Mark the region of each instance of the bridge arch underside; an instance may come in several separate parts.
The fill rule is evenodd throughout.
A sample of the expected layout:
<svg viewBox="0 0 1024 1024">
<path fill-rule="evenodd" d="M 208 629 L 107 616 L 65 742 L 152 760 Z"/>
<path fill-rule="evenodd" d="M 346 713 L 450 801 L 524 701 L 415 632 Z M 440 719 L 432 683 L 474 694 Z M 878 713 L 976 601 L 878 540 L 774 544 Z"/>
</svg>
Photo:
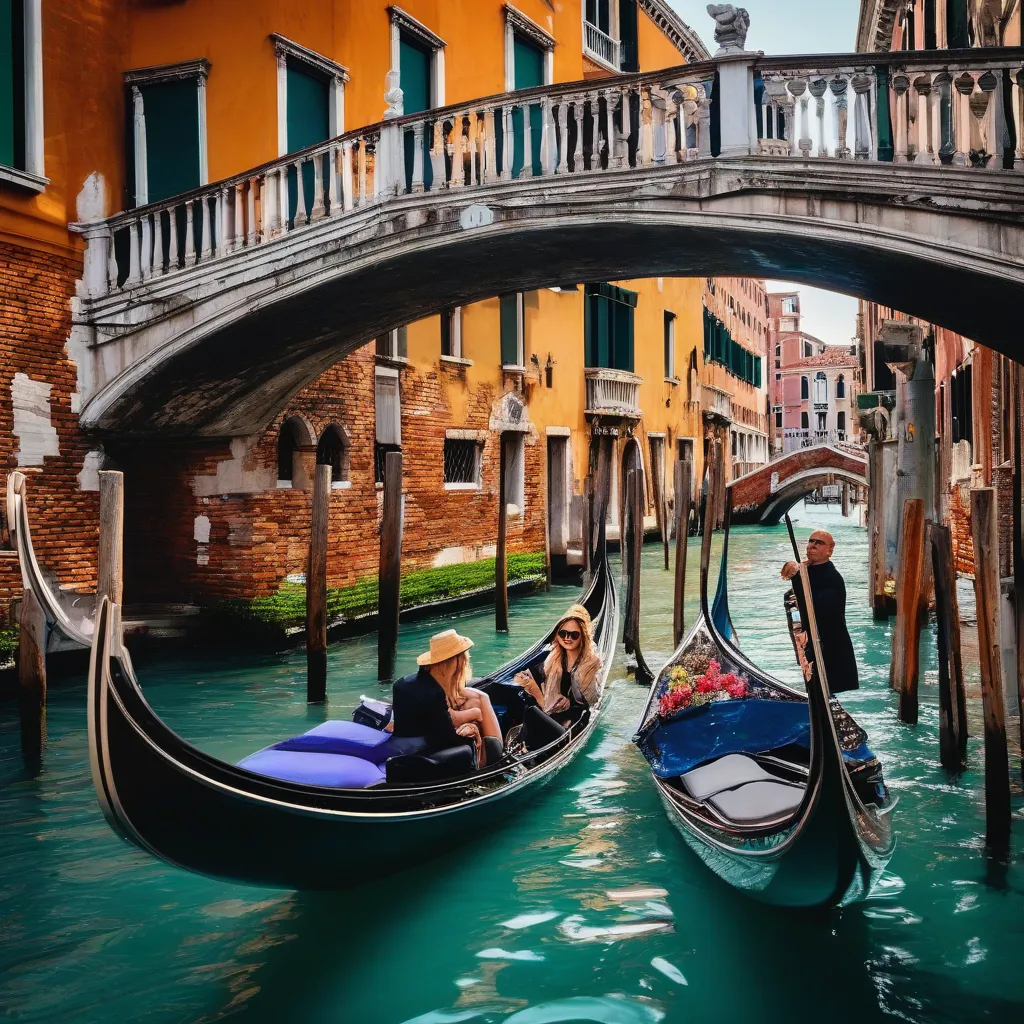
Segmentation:
<svg viewBox="0 0 1024 1024">
<path fill-rule="evenodd" d="M 737 524 L 776 526 L 796 504 L 821 486 L 845 482 L 852 485 L 867 486 L 866 477 L 845 470 L 825 469 L 813 469 L 797 474 L 783 482 L 777 491 L 759 506 L 741 511 L 733 511 L 733 521 Z"/>
<path fill-rule="evenodd" d="M 451 193 L 408 196 L 334 222 L 327 221 L 227 258 L 214 280 L 197 278 L 193 290 L 157 280 L 147 294 L 102 300 L 88 310 L 98 327 L 90 342 L 95 387 L 86 389 L 82 425 L 110 435 L 179 437 L 244 435 L 262 429 L 301 388 L 366 341 L 451 305 L 464 305 L 503 293 L 568 283 L 666 276 L 751 276 L 787 279 L 870 299 L 934 322 L 1005 353 L 1020 357 L 1019 318 L 1024 299 L 1024 222 L 1015 214 L 937 209 L 930 199 L 894 197 L 885 177 L 862 173 L 858 189 L 840 196 L 791 192 L 755 181 L 718 197 L 691 194 L 712 191 L 707 181 L 674 173 L 661 178 L 633 174 L 634 181 L 551 183 L 505 195 L 500 187 L 477 189 L 458 204 Z M 459 221 L 469 206 L 485 206 L 494 223 L 465 230 Z M 113 331 L 116 319 L 139 326 Z"/>
</svg>

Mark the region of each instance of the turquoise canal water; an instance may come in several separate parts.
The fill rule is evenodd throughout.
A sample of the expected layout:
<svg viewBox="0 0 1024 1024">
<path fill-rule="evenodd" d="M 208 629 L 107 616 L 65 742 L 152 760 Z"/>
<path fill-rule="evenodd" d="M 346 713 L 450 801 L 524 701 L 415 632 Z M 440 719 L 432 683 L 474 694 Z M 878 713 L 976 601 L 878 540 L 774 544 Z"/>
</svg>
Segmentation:
<svg viewBox="0 0 1024 1024">
<path fill-rule="evenodd" d="M 866 535 L 831 510 L 806 508 L 797 529 L 825 523 L 838 537 L 836 558 L 851 591 L 849 619 L 862 672 L 862 690 L 846 699 L 884 761 L 890 787 L 902 800 L 894 815 L 899 844 L 881 894 L 861 906 L 813 916 L 764 909 L 731 891 L 707 872 L 666 821 L 637 750 L 629 743 L 646 697 L 617 664 L 610 708 L 591 747 L 521 817 L 442 861 L 421 864 L 424 850 L 408 849 L 409 871 L 389 880 L 333 895 L 246 889 L 195 877 L 151 859 L 115 838 L 102 819 L 90 787 L 84 732 L 84 681 L 67 681 L 52 689 L 45 771 L 36 781 L 22 777 L 13 707 L 0 705 L 0 1016 L 5 1020 L 179 1024 L 222 1020 L 388 1024 L 507 1024 L 744 1021 L 1019 1021 L 1024 1019 L 1024 873 L 1020 851 L 1024 838 L 1019 786 L 1015 798 L 1016 857 L 1006 872 L 991 871 L 983 855 L 982 750 L 972 738 L 969 773 L 952 781 L 938 764 L 935 655 L 925 657 L 921 722 L 915 730 L 898 725 L 888 684 L 889 627 L 871 622 L 865 604 Z M 303 655 L 153 660 L 138 667 L 149 698 L 173 728 L 209 752 L 230 760 L 319 722 L 326 712 L 304 707 Z M 782 679 L 798 681 L 783 625 L 779 567 L 789 554 L 785 529 L 734 531 L 730 578 L 733 617 L 745 648 Z M 460 628 L 475 637 L 477 670 L 496 665 L 531 641 L 576 594 L 569 587 L 514 602 L 510 636 L 495 637 L 487 610 L 460 617 Z M 330 713 L 345 718 L 358 695 L 376 691 L 373 638 L 338 644 L 331 649 Z M 670 653 L 671 576 L 661 569 L 659 547 L 645 550 L 642 636 L 652 665 Z M 404 629 L 399 656 L 405 666 L 440 624 L 436 619 Z M 971 711 L 975 735 L 980 735 L 975 679 Z"/>
</svg>

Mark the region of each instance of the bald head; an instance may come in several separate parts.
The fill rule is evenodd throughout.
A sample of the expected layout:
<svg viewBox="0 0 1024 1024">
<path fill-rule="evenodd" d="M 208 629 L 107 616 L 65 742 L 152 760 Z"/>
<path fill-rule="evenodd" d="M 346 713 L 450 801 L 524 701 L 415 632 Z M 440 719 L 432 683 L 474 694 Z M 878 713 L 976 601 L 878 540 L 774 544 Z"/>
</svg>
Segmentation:
<svg viewBox="0 0 1024 1024">
<path fill-rule="evenodd" d="M 834 550 L 835 544 L 834 538 L 826 531 L 814 531 L 809 538 L 806 551 L 808 564 L 822 564 L 830 559 Z"/>
</svg>

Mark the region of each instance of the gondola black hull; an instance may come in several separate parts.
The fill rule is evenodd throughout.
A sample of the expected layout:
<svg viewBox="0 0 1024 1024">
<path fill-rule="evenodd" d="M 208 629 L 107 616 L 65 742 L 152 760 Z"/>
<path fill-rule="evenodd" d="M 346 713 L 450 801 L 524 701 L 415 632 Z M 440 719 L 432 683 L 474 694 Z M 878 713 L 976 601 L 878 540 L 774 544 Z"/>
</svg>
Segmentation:
<svg viewBox="0 0 1024 1024">
<path fill-rule="evenodd" d="M 607 697 L 603 696 L 571 733 L 545 748 L 457 781 L 417 787 L 379 786 L 364 790 L 336 790 L 283 782 L 250 772 L 207 755 L 175 735 L 151 709 L 135 679 L 130 660 L 117 640 L 117 609 L 104 602 L 98 617 L 90 674 L 89 707 L 90 752 L 94 785 L 104 813 L 115 832 L 130 842 L 176 866 L 226 881 L 275 888 L 326 890 L 344 889 L 409 868 L 501 827 L 576 757 L 595 729 Z M 599 619 L 597 642 L 608 677 L 618 626 L 617 601 L 609 572 L 603 562 L 587 601 Z M 521 657 L 501 671 L 512 672 L 523 662 Z"/>
</svg>

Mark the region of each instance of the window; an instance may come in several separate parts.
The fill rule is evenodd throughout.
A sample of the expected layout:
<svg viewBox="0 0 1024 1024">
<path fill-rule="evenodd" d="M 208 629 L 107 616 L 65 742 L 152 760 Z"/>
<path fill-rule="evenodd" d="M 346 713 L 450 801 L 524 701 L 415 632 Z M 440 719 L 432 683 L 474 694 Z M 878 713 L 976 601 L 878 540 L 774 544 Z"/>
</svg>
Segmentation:
<svg viewBox="0 0 1024 1024">
<path fill-rule="evenodd" d="M 808 413 L 805 411 L 801 413 L 801 428 L 805 430 L 809 429 L 809 418 Z"/>
<path fill-rule="evenodd" d="M 131 205 L 143 206 L 192 190 L 208 182 L 206 146 L 206 79 L 211 65 L 205 59 L 179 64 L 128 72 L 123 76 L 129 91 L 132 134 L 127 146 L 129 201 Z"/>
<path fill-rule="evenodd" d="M 589 367 L 603 367 L 633 372 L 634 366 L 634 313 L 638 298 L 638 293 L 607 284 L 598 284 L 585 286 L 585 364 Z"/>
<path fill-rule="evenodd" d="M 583 8 L 584 14 L 584 53 L 616 71 L 620 70 L 619 42 L 615 37 L 617 33 L 616 0 L 586 0 Z"/>
<path fill-rule="evenodd" d="M 964 440 L 973 446 L 973 372 L 971 363 L 957 368 L 952 376 L 950 384 L 950 402 L 952 426 L 952 440 L 954 444 Z"/>
<path fill-rule="evenodd" d="M 386 360 L 407 360 L 408 346 L 408 331 L 405 325 L 376 339 L 376 356 Z"/>
<path fill-rule="evenodd" d="M 397 370 L 385 367 L 378 367 L 375 376 L 375 481 L 383 484 L 385 456 L 389 451 L 401 451 L 401 415 L 399 378 Z"/>
<path fill-rule="evenodd" d="M 383 485 L 385 479 L 386 457 L 389 452 L 401 452 L 401 447 L 397 445 L 384 444 L 377 442 L 374 449 L 374 476 L 375 484 Z"/>
<path fill-rule="evenodd" d="M 445 42 L 425 25 L 399 7 L 391 5 L 388 9 L 391 21 L 391 75 L 397 77 L 397 85 L 403 92 L 403 113 L 416 113 L 445 104 Z"/>
<path fill-rule="evenodd" d="M 813 347 L 810 342 L 804 341 L 803 344 L 803 358 L 809 358 L 813 356 Z"/>
<path fill-rule="evenodd" d="M 798 308 L 796 296 L 787 296 L 782 299 L 782 310 L 783 314 L 794 315 L 798 314 Z"/>
<path fill-rule="evenodd" d="M 480 486 L 481 444 L 477 440 L 450 436 L 445 438 L 443 451 L 444 471 L 444 482 L 447 489 L 474 489 Z"/>
<path fill-rule="evenodd" d="M 802 400 L 808 400 L 809 396 L 809 381 L 807 376 L 801 376 L 801 392 L 800 396 Z"/>
<path fill-rule="evenodd" d="M 775 423 L 776 429 L 783 429 L 783 412 L 781 408 L 777 408 L 775 411 Z"/>
<path fill-rule="evenodd" d="M 505 90 L 510 91 L 553 83 L 553 55 L 555 39 L 538 24 L 507 3 L 504 8 L 506 20 L 505 43 Z"/>
<path fill-rule="evenodd" d="M 814 398 L 815 404 L 827 404 L 828 400 L 828 394 L 827 381 L 825 373 L 819 371 L 816 375 L 814 385 Z"/>
<path fill-rule="evenodd" d="M 818 412 L 816 415 L 817 431 L 824 432 L 827 430 L 827 414 L 824 412 Z"/>
<path fill-rule="evenodd" d="M 525 364 L 525 306 L 523 293 L 513 293 L 501 296 L 500 301 L 500 355 L 502 367 L 523 368 Z"/>
<path fill-rule="evenodd" d="M 442 312 L 440 317 L 441 335 L 441 356 L 457 359 L 462 359 L 462 310 L 460 306 Z"/>
<path fill-rule="evenodd" d="M 0 180 L 13 183 L 40 192 L 48 183 L 44 175 L 43 77 L 41 0 L 0 0 Z"/>
<path fill-rule="evenodd" d="M 313 441 L 305 422 L 298 416 L 291 416 L 282 423 L 278 437 L 277 452 L 277 480 L 279 488 L 302 487 L 308 486 L 307 475 L 304 471 L 303 455 L 312 449 Z"/>
<path fill-rule="evenodd" d="M 841 374 L 836 378 L 835 387 L 835 394 L 837 399 L 842 399 L 846 397 L 846 393 L 845 378 L 843 374 Z"/>
<path fill-rule="evenodd" d="M 525 496 L 525 435 L 521 433 L 514 433 L 510 432 L 501 436 L 505 454 L 505 487 L 506 505 L 515 507 L 516 512 L 522 512 L 524 508 Z"/>
<path fill-rule="evenodd" d="M 837 431 L 840 440 L 845 440 L 846 422 L 846 415 L 845 411 L 839 411 L 837 414 Z"/>
<path fill-rule="evenodd" d="M 666 379 L 673 379 L 675 375 L 675 326 L 676 314 L 666 310 L 664 314 L 664 373 Z"/>
<path fill-rule="evenodd" d="M 317 446 L 316 461 L 317 465 L 330 465 L 332 470 L 331 477 L 332 487 L 338 487 L 347 486 L 349 479 L 349 446 L 347 437 L 342 427 L 336 424 L 330 424 L 322 433 Z"/>
</svg>

